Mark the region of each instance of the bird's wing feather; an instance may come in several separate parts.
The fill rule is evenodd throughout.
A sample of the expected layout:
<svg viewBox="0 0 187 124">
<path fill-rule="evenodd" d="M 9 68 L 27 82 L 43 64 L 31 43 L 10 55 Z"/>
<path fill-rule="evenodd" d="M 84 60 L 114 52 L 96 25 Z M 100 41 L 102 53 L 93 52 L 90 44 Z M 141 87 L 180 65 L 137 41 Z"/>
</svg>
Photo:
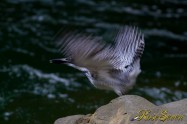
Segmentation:
<svg viewBox="0 0 187 124">
<path fill-rule="evenodd" d="M 124 69 L 125 67 L 125 66 L 133 64 L 137 59 L 141 59 L 140 58 L 143 53 L 144 49 L 144 37 L 142 33 L 135 27 L 126 26 L 122 28 L 121 28 L 118 33 L 115 40 L 115 53 L 117 57 L 118 55 L 118 59 L 116 60 L 111 61 L 117 70 L 118 69 Z"/>
<path fill-rule="evenodd" d="M 84 67 L 89 69 L 104 68 L 108 68 L 112 66 L 106 61 L 104 61 L 104 58 L 95 58 L 96 55 L 101 52 L 109 51 L 110 46 L 103 43 L 101 43 L 101 38 L 97 37 L 92 37 L 94 36 L 79 33 L 75 32 L 71 32 L 64 34 L 62 38 L 59 38 L 61 39 L 57 41 L 57 45 L 60 46 L 59 51 L 64 54 L 66 58 L 71 58 L 73 63 L 77 65 L 77 66 Z"/>
<path fill-rule="evenodd" d="M 105 44 L 101 42 L 101 38 L 90 36 L 92 35 L 85 35 L 75 32 L 66 33 L 57 43 L 60 48 L 61 53 L 62 53 L 67 57 L 72 58 L 74 64 L 78 66 L 87 68 L 92 70 L 93 69 L 100 69 L 113 68 L 117 69 L 122 70 L 128 65 L 133 64 L 133 62 L 140 58 L 143 52 L 144 48 L 144 38 L 142 33 L 136 28 L 126 26 L 122 28 L 121 28 L 118 33 L 115 40 L 115 45 L 113 48 L 111 45 Z"/>
</svg>

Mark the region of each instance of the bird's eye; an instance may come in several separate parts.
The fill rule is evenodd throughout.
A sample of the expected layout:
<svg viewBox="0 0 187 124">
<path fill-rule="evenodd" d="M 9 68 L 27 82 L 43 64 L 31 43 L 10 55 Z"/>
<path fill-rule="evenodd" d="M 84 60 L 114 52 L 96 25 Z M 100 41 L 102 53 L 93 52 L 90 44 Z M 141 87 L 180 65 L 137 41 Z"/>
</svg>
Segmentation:
<svg viewBox="0 0 187 124">
<path fill-rule="evenodd" d="M 126 69 L 131 65 L 126 65 L 125 67 Z"/>
</svg>

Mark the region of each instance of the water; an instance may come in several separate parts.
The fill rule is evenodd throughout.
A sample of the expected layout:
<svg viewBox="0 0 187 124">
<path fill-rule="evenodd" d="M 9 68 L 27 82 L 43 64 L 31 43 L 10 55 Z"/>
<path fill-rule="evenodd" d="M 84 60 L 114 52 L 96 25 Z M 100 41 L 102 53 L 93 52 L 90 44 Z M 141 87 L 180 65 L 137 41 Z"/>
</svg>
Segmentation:
<svg viewBox="0 0 187 124">
<path fill-rule="evenodd" d="M 127 24 L 136 25 L 141 28 L 145 36 L 146 45 L 144 54 L 141 62 L 142 68 L 142 72 L 137 81 L 137 85 L 128 93 L 142 96 L 154 103 L 158 105 L 182 99 L 187 97 L 187 19 L 187 1 L 183 0 L 165 0 L 155 1 L 146 0 L 142 1 L 136 0 L 117 1 L 113 0 L 31 0 L 4 0 L 0 2 L 0 13 L 1 17 L 0 22 L 0 84 L 0 124 L 51 124 L 59 117 L 77 114 L 85 114 L 94 112 L 96 108 L 107 103 L 118 96 L 112 92 L 95 89 L 84 75 L 78 71 L 69 67 L 50 64 L 49 59 L 62 57 L 54 46 L 54 38 L 57 32 L 63 27 L 78 28 L 86 32 L 88 32 L 110 39 L 105 33 L 105 31 L 112 30 L 113 27 Z"/>
</svg>

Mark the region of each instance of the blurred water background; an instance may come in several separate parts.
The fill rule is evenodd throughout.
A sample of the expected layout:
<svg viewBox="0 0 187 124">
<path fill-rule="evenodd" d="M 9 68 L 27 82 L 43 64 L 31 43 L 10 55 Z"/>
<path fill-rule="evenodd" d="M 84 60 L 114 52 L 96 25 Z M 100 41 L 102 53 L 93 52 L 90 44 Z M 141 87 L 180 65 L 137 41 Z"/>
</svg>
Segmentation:
<svg viewBox="0 0 187 124">
<path fill-rule="evenodd" d="M 187 0 L 94 0 L 1 0 L 0 3 L 0 124 L 51 124 L 59 117 L 77 114 L 85 114 L 93 112 L 100 106 L 106 104 L 117 96 L 114 92 L 97 90 L 91 85 L 86 77 L 80 72 L 72 68 L 62 65 L 54 65 L 49 63 L 49 59 L 62 57 L 54 46 L 54 38 L 57 32 L 64 27 L 74 27 L 109 39 L 109 35 L 105 35 L 105 31 L 112 30 L 112 27 L 126 25 L 135 25 L 139 27 L 145 35 L 145 40 L 146 44 L 141 63 L 142 67 L 142 73 L 138 76 L 137 85 L 128 93 L 142 96 L 154 103 L 158 105 L 182 99 L 187 97 Z"/>
</svg>

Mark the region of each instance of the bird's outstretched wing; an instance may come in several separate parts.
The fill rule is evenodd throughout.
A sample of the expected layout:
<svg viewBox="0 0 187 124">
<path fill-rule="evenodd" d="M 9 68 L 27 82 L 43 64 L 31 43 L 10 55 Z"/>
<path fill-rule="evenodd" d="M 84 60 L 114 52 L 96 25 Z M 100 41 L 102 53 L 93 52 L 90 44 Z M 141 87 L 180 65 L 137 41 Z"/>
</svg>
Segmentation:
<svg viewBox="0 0 187 124">
<path fill-rule="evenodd" d="M 126 26 L 122 28 L 121 28 L 118 33 L 114 41 L 116 46 L 112 46 L 108 44 L 103 44 L 105 43 L 101 42 L 101 38 L 90 36 L 92 35 L 84 35 L 76 32 L 72 32 L 66 33 L 59 41 L 58 39 L 57 45 L 60 46 L 60 51 L 67 57 L 72 59 L 72 62 L 78 66 L 87 68 L 92 70 L 93 69 L 100 69 L 113 68 L 117 69 L 122 70 L 127 66 L 131 64 L 135 61 L 140 58 L 143 52 L 144 48 L 144 38 L 142 33 L 136 28 L 130 27 L 131 26 Z"/>
<path fill-rule="evenodd" d="M 112 63 L 114 67 L 114 68 L 122 70 L 127 66 L 132 65 L 136 60 L 140 59 L 141 55 L 143 54 L 144 48 L 144 37 L 142 33 L 135 27 L 126 26 L 122 28 L 121 28 L 118 33 L 114 41 L 115 43 L 115 48 L 114 48 L 116 59 L 114 59 L 110 60 L 110 63 Z"/>
<path fill-rule="evenodd" d="M 62 33 L 62 37 L 57 41 L 57 46 L 58 46 L 61 53 L 65 55 L 65 57 L 70 58 L 72 63 L 78 66 L 83 67 L 90 69 L 103 68 L 108 68 L 112 66 L 108 62 L 103 60 L 105 58 L 95 58 L 96 55 L 100 53 L 109 53 L 112 48 L 111 46 L 104 44 L 106 43 L 101 42 L 102 40 L 102 39 L 98 37 L 94 37 L 91 35 L 84 34 L 76 32 L 71 32 L 63 34 Z"/>
</svg>

